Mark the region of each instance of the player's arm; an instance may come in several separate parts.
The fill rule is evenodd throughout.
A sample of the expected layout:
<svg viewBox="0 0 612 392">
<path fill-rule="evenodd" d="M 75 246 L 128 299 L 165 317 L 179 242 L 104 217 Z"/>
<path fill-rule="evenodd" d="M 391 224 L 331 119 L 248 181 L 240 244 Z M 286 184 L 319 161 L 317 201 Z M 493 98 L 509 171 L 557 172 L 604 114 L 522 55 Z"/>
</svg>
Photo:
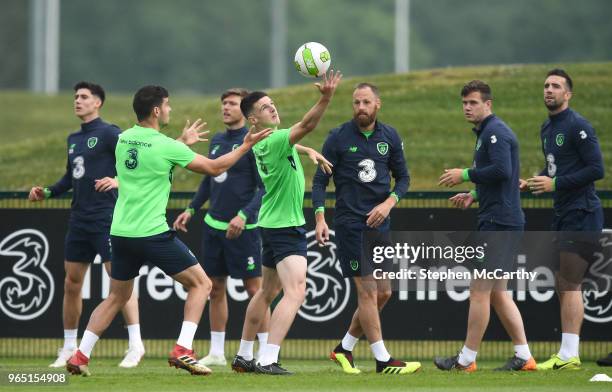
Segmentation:
<svg viewBox="0 0 612 392">
<path fill-rule="evenodd" d="M 263 196 L 265 193 L 265 189 L 258 173 L 254 155 L 250 153 L 249 157 L 249 161 L 251 168 L 252 177 L 257 187 L 252 198 L 247 205 L 240 209 L 235 217 L 229 222 L 226 234 L 226 238 L 230 239 L 234 239 L 239 237 L 244 229 L 249 218 L 254 217 L 260 209 Z"/>
<path fill-rule="evenodd" d="M 324 74 L 323 79 L 323 83 L 315 83 L 315 85 L 321 94 L 321 96 L 318 101 L 304 116 L 301 121 L 293 125 L 290 130 L 289 139 L 290 145 L 294 145 L 299 142 L 302 138 L 315 129 L 327 108 L 343 75 L 339 72 L 330 71 L 329 74 Z"/>
<path fill-rule="evenodd" d="M 333 167 L 332 163 L 327 160 L 324 156 L 312 148 L 304 146 L 298 144 L 294 144 L 299 154 L 308 156 L 309 158 L 314 164 L 319 166 L 325 173 L 330 174 L 332 173 L 332 167 Z"/>
<path fill-rule="evenodd" d="M 72 170 L 69 162 L 67 159 L 66 166 L 66 170 L 64 175 L 54 184 L 49 187 L 44 188 L 40 186 L 36 186 L 31 188 L 28 198 L 31 201 L 41 201 L 48 198 L 55 197 L 62 194 L 66 192 L 72 188 Z"/>
<path fill-rule="evenodd" d="M 585 163 L 585 167 L 573 173 L 555 178 L 556 189 L 563 190 L 576 189 L 587 185 L 604 177 L 604 166 L 600 146 L 594 130 L 588 123 L 582 125 L 580 131 L 573 132 L 573 140 L 581 160 Z"/>
<path fill-rule="evenodd" d="M 496 133 L 492 132 L 490 136 L 484 138 L 483 145 L 486 144 L 490 164 L 486 166 L 478 168 L 462 168 L 445 169 L 440 178 L 439 185 L 451 187 L 467 181 L 479 184 L 492 184 L 508 180 L 512 174 L 511 150 L 511 146 L 510 142 L 507 138 Z"/>
<path fill-rule="evenodd" d="M 331 172 L 326 172 L 320 167 L 318 167 L 313 178 L 312 195 L 312 201 L 315 212 L 316 227 L 315 229 L 316 239 L 320 246 L 323 246 L 329 239 L 329 229 L 325 219 L 324 208 L 325 208 L 326 192 L 326 188 L 329 183 Z M 323 155 L 327 157 L 332 165 L 338 163 L 338 157 L 335 146 L 335 138 L 333 133 L 330 133 L 325 141 L 322 149 Z"/>
<path fill-rule="evenodd" d="M 107 192 L 113 189 L 118 189 L 119 184 L 115 174 L 113 177 L 108 176 L 100 179 L 95 179 L 94 182 L 95 182 L 94 187 L 97 192 Z M 107 149 L 107 153 L 112 154 L 113 157 L 115 157 L 115 151 L 121 131 L 117 126 L 113 126 L 113 132 L 107 137 L 105 137 L 105 145 Z"/>
<path fill-rule="evenodd" d="M 196 193 L 186 209 L 176 218 L 173 224 L 174 229 L 186 232 L 188 231 L 186 227 L 192 217 L 202 206 L 210 197 L 210 190 L 211 180 L 210 176 L 205 176 L 201 182 Z"/>
<path fill-rule="evenodd" d="M 213 176 L 217 176 L 228 170 L 232 166 L 243 156 L 249 152 L 253 145 L 270 135 L 273 131 L 269 128 L 265 129 L 259 132 L 256 132 L 255 127 L 252 127 L 247 133 L 242 144 L 231 152 L 213 160 L 198 154 L 196 154 L 194 159 L 185 167 L 192 171 Z M 188 145 L 198 142 L 197 138 L 192 138 L 180 140 Z"/>
</svg>

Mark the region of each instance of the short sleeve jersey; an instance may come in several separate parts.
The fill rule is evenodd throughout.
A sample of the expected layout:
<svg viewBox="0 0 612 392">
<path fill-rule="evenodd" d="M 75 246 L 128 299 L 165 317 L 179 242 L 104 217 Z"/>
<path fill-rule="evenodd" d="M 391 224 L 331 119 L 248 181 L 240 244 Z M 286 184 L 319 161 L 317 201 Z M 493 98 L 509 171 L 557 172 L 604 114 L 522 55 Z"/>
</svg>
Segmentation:
<svg viewBox="0 0 612 392">
<path fill-rule="evenodd" d="M 120 136 L 115 150 L 117 171 L 119 186 L 119 196 L 115 207 L 111 229 L 111 234 L 116 236 L 131 237 L 146 237 L 162 233 L 169 230 L 166 218 L 166 209 L 171 188 L 173 170 L 176 165 L 185 167 L 195 158 L 196 154 L 184 144 L 168 137 L 156 130 L 135 125 L 134 127 L 123 132 Z"/>
<path fill-rule="evenodd" d="M 256 144 L 253 149 L 256 159 L 258 170 L 266 191 L 263 197 L 259 217 L 258 226 L 266 228 L 280 228 L 304 225 L 303 205 L 305 186 L 304 172 L 295 146 L 289 143 L 290 129 L 275 130 L 271 135 Z"/>
</svg>

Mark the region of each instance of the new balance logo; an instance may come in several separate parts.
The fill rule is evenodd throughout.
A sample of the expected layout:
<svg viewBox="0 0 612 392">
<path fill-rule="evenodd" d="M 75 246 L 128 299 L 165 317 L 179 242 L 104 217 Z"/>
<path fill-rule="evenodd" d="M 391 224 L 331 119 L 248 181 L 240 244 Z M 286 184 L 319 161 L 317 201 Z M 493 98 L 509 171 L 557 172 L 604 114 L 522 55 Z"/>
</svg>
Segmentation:
<svg viewBox="0 0 612 392">
<path fill-rule="evenodd" d="M 354 153 L 355 152 L 359 151 L 358 150 L 358 147 L 354 146 L 350 146 L 352 147 L 349 147 L 349 151 Z"/>
</svg>

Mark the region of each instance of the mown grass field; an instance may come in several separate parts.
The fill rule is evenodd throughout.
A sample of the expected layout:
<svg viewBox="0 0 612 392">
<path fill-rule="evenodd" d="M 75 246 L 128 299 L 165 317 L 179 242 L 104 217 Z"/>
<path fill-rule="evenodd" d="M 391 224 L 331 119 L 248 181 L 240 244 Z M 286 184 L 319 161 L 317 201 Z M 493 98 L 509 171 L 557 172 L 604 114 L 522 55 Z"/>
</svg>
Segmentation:
<svg viewBox="0 0 612 392">
<path fill-rule="evenodd" d="M 0 383 L 0 391 L 42 391 L 51 390 L 96 392 L 101 391 L 162 391 L 166 392 L 177 391 L 325 391 L 483 391 L 533 392 L 569 390 L 580 391 L 610 391 L 609 383 L 587 381 L 595 374 L 604 372 L 605 368 L 601 368 L 593 363 L 585 363 L 583 369 L 576 371 L 515 373 L 496 372 L 491 370 L 500 365 L 496 362 L 479 362 L 480 371 L 470 374 L 443 372 L 436 369 L 432 363 L 424 363 L 421 371 L 413 375 L 387 376 L 376 374 L 372 362 L 359 362 L 363 372 L 358 375 L 345 375 L 331 361 L 317 360 L 300 361 L 294 360 L 285 361 L 283 365 L 296 373 L 292 376 L 275 377 L 252 374 L 237 374 L 226 368 L 214 367 L 212 375 L 205 377 L 191 376 L 183 371 L 168 367 L 164 360 L 154 359 L 144 359 L 140 366 L 134 369 L 122 369 L 117 367 L 116 360 L 102 359 L 92 361 L 90 368 L 92 377 L 69 376 L 68 383 L 57 387 L 25 385 L 12 387 L 5 382 Z M 31 360 L 0 358 L 0 373 L 29 371 L 38 372 L 49 371 L 45 366 L 52 358 Z"/>
<path fill-rule="evenodd" d="M 369 81 L 380 86 L 383 105 L 379 118 L 397 128 L 404 141 L 405 153 L 411 172 L 413 190 L 439 190 L 437 180 L 444 167 L 465 167 L 471 165 L 474 137 L 462 115 L 459 92 L 465 82 L 478 78 L 486 81 L 492 86 L 494 97 L 494 111 L 511 126 L 520 139 L 522 176 L 528 176 L 540 171 L 544 164 L 539 139 L 539 128 L 547 116 L 542 97 L 544 75 L 553 65 L 513 65 L 436 69 L 400 75 L 379 75 L 363 77 L 346 77 L 320 126 L 303 140 L 303 144 L 320 148 L 329 130 L 352 117 L 351 96 L 353 86 L 358 82 Z M 51 184 L 62 175 L 65 167 L 66 135 L 79 128 L 79 121 L 72 113 L 72 95 L 68 93 L 54 97 L 2 91 L 0 95 L 1 120 L 0 135 L 0 190 L 28 190 L 33 184 Z M 574 79 L 575 88 L 572 107 L 589 119 L 598 132 L 606 166 L 612 167 L 612 138 L 609 131 L 612 117 L 612 63 L 554 64 L 564 67 Z M 171 125 L 163 132 L 173 136 L 178 135 L 186 119 L 205 118 L 212 132 L 224 129 L 219 114 L 220 105 L 218 97 L 202 96 L 174 96 L 171 91 L 172 116 Z M 277 105 L 283 126 L 289 126 L 299 120 L 317 99 L 318 94 L 313 86 L 307 84 L 270 91 Z M 125 129 L 133 125 L 134 117 L 131 107 L 131 95 L 117 95 L 110 91 L 102 113 L 103 118 Z M 202 177 L 177 168 L 174 178 L 174 191 L 194 191 Z M 308 191 L 315 168 L 304 161 Z M 612 176 L 598 182 L 598 189 L 612 189 Z M 207 153 L 208 144 L 203 143 L 195 147 L 198 152 Z"/>
</svg>

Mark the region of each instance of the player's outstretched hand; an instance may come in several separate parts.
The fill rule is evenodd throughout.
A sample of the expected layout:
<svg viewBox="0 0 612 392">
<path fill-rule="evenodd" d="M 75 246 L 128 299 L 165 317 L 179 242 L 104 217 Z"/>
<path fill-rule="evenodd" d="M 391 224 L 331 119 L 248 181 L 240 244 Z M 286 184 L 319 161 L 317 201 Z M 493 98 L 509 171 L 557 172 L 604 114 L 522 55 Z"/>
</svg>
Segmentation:
<svg viewBox="0 0 612 392">
<path fill-rule="evenodd" d="M 189 222 L 192 216 L 190 212 L 186 211 L 185 211 L 179 215 L 175 220 L 173 224 L 173 228 L 174 230 L 187 232 L 188 231 L 186 227 L 186 226 Z"/>
<path fill-rule="evenodd" d="M 200 119 L 197 119 L 192 125 L 188 119 L 184 128 L 181 135 L 177 140 L 178 140 L 189 146 L 190 146 L 198 142 L 204 142 L 209 140 L 203 137 L 209 133 L 209 130 L 203 131 L 201 130 L 208 124 Z"/>
<path fill-rule="evenodd" d="M 528 185 L 528 189 L 531 190 L 534 195 L 538 195 L 547 192 L 553 192 L 555 187 L 553 179 L 549 177 L 545 176 L 535 176 L 527 180 Z"/>
<path fill-rule="evenodd" d="M 462 174 L 464 169 L 454 168 L 452 169 L 445 169 L 443 174 L 440 176 L 438 185 L 442 186 L 451 187 L 459 184 L 463 182 Z"/>
<path fill-rule="evenodd" d="M 330 98 L 332 97 L 342 78 L 341 72 L 339 71 L 330 70 L 329 72 L 324 74 L 322 83 L 315 83 L 315 85 L 323 96 Z"/>
<path fill-rule="evenodd" d="M 449 199 L 453 206 L 457 208 L 466 209 L 470 207 L 474 202 L 475 200 L 471 193 L 460 193 L 450 198 Z"/>
<path fill-rule="evenodd" d="M 309 149 L 308 151 L 308 155 L 312 162 L 320 167 L 322 171 L 328 175 L 332 175 L 332 169 L 333 165 L 321 154 L 315 150 L 313 149 Z"/>
<path fill-rule="evenodd" d="M 251 126 L 251 127 L 245 136 L 243 142 L 243 144 L 250 148 L 257 143 L 262 140 L 269 136 L 273 131 L 270 127 L 257 132 L 255 126 Z"/>
<path fill-rule="evenodd" d="M 33 202 L 45 200 L 45 197 L 43 188 L 39 186 L 34 186 L 36 187 L 32 187 L 28 196 L 28 200 Z"/>
<path fill-rule="evenodd" d="M 109 177 L 105 177 L 101 179 L 97 179 L 96 178 L 94 187 L 97 192 L 106 192 L 118 188 L 118 181 L 114 178 Z"/>
</svg>

